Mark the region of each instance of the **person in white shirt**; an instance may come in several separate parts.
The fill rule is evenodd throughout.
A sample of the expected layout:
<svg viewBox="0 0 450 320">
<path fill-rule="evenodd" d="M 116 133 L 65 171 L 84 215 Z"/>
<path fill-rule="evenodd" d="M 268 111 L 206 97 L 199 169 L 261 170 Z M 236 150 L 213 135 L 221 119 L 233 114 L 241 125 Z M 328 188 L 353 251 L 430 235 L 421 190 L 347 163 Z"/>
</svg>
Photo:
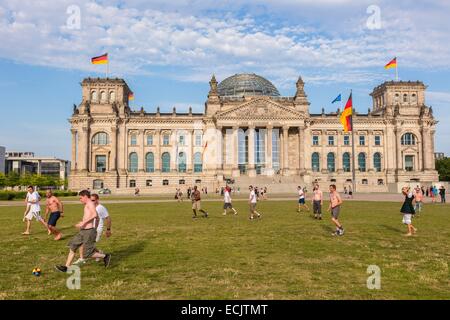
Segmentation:
<svg viewBox="0 0 450 320">
<path fill-rule="evenodd" d="M 30 235 L 31 222 L 34 217 L 38 221 L 49 231 L 48 225 L 40 215 L 40 204 L 39 202 L 41 198 L 38 192 L 34 190 L 34 186 L 28 186 L 27 190 L 28 192 L 26 197 L 27 209 L 25 212 L 24 221 L 26 221 L 26 230 L 21 234 L 26 235 Z"/>
<path fill-rule="evenodd" d="M 235 215 L 237 215 L 237 212 L 232 205 L 231 192 L 231 188 L 228 186 L 226 186 L 224 190 L 224 210 L 223 215 L 225 215 L 227 214 L 227 210 L 230 209 L 234 212 Z"/>
<path fill-rule="evenodd" d="M 256 211 L 257 199 L 256 193 L 253 186 L 249 186 L 249 192 L 250 190 L 249 199 L 250 215 L 249 219 L 253 221 L 255 214 L 257 218 L 261 218 L 261 214 Z"/>
<path fill-rule="evenodd" d="M 298 197 L 299 195 L 298 204 L 298 208 L 297 212 L 300 213 L 302 208 L 302 207 L 307 209 L 307 211 L 309 211 L 309 207 L 306 204 L 305 198 L 306 198 L 305 194 L 304 189 L 301 188 L 301 186 L 298 186 Z"/>
</svg>

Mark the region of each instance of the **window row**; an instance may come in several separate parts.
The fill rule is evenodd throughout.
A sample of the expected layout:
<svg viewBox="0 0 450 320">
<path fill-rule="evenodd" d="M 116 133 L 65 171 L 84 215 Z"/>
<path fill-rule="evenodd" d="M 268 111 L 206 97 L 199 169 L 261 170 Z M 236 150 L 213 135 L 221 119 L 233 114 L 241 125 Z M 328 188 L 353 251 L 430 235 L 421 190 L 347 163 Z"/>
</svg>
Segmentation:
<svg viewBox="0 0 450 320">
<path fill-rule="evenodd" d="M 330 135 L 329 134 L 327 144 L 328 142 L 328 146 L 333 146 L 337 145 L 337 143 L 336 136 L 332 135 Z M 319 146 L 320 144 L 320 136 L 316 135 L 312 135 L 312 142 L 313 146 Z M 367 141 L 365 140 L 367 140 L 366 136 L 362 135 L 358 136 L 358 141 L 360 146 L 365 146 Z M 374 145 L 377 146 L 381 146 L 381 137 L 380 135 L 376 135 L 375 137 L 374 135 Z M 344 135 L 344 145 L 346 146 L 350 146 L 350 136 L 348 135 Z"/>
<path fill-rule="evenodd" d="M 99 132 L 94 135 L 92 139 L 92 145 L 107 145 L 110 143 L 108 134 L 104 132 Z M 201 147 L 202 145 L 202 134 L 195 134 L 194 146 Z M 177 142 L 178 146 L 183 146 L 187 145 L 186 142 L 186 135 L 179 135 Z M 131 134 L 130 137 L 129 144 L 135 146 L 133 145 L 138 145 L 138 134 Z M 170 135 L 165 133 L 162 137 L 162 145 L 170 145 Z M 154 135 L 146 135 L 146 145 L 154 145 Z"/>
<path fill-rule="evenodd" d="M 326 167 L 327 172 L 336 172 L 336 158 L 334 153 L 331 152 L 327 154 Z M 321 162 L 320 153 L 314 152 L 311 157 L 311 167 L 314 172 L 319 172 L 321 169 Z M 342 156 L 342 168 L 344 172 L 351 172 L 351 155 L 349 152 L 345 152 Z M 382 159 L 381 153 L 378 152 L 373 154 L 373 167 L 376 172 L 381 172 L 382 168 Z M 359 153 L 357 160 L 358 170 L 361 172 L 366 172 L 367 168 L 366 161 L 366 153 Z"/>
<path fill-rule="evenodd" d="M 176 161 L 176 167 L 179 172 L 186 172 L 187 168 L 187 157 L 185 152 L 179 152 Z M 169 152 L 164 152 L 161 156 L 161 172 L 171 172 L 171 156 Z M 138 172 L 138 157 L 137 153 L 133 152 L 129 154 L 128 169 L 129 172 Z M 150 152 L 145 155 L 145 172 L 154 172 L 155 168 L 154 153 Z M 202 153 L 198 152 L 194 154 L 194 172 L 199 173 L 203 171 L 202 160 Z"/>
<path fill-rule="evenodd" d="M 94 190 L 103 189 L 104 187 L 104 181 L 101 179 L 97 179 L 93 181 L 93 188 Z M 131 188 L 135 188 L 138 187 L 136 180 L 132 179 L 133 180 L 129 180 L 129 184 L 127 185 Z M 152 187 L 153 185 L 153 180 L 148 179 L 150 180 L 146 180 L 145 185 L 147 187 Z M 169 185 L 169 181 L 168 179 L 164 179 L 161 183 L 164 187 Z M 179 180 L 178 181 L 178 185 L 185 185 L 187 180 L 181 179 Z M 196 179 L 194 184 L 201 184 L 201 179 Z"/>
<path fill-rule="evenodd" d="M 110 91 L 108 92 L 104 90 L 99 91 L 95 90 L 94 89 L 91 93 L 90 100 L 93 102 L 108 102 L 108 101 L 112 103 L 113 102 L 116 100 L 116 95 L 115 91 Z"/>
</svg>

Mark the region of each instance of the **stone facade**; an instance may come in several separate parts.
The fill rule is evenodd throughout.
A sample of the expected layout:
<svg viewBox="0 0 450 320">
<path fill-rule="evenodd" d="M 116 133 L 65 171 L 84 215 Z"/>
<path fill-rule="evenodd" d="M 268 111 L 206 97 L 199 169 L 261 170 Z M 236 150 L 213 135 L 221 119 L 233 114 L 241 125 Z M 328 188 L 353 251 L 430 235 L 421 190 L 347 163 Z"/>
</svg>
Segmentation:
<svg viewBox="0 0 450 320">
<path fill-rule="evenodd" d="M 117 193 L 130 193 L 137 187 L 144 193 L 173 192 L 174 188 L 196 185 L 206 186 L 211 190 L 223 185 L 225 179 L 234 179 L 235 183 L 252 181 L 266 184 L 272 181 L 283 181 L 310 186 L 313 182 L 336 183 L 339 189 L 352 183 L 352 135 L 343 133 L 338 113 L 310 114 L 308 100 L 301 77 L 296 84 L 296 94 L 292 97 L 281 97 L 271 83 L 259 76 L 246 74 L 229 77 L 220 84 L 212 77 L 204 113 L 177 113 L 174 107 L 173 113 L 161 113 L 158 107 L 154 113 L 129 110 L 128 97 L 131 91 L 123 79 L 83 79 L 82 84 L 82 102 L 75 108 L 70 120 L 72 136 L 72 155 L 69 187 L 75 190 L 86 188 L 96 189 L 106 187 Z M 434 166 L 434 138 L 436 122 L 431 108 L 425 105 L 425 85 L 420 82 L 387 82 L 372 90 L 373 107 L 367 114 L 355 113 L 353 118 L 354 128 L 356 181 L 358 191 L 395 191 L 404 183 L 429 183 L 439 181 Z"/>
</svg>

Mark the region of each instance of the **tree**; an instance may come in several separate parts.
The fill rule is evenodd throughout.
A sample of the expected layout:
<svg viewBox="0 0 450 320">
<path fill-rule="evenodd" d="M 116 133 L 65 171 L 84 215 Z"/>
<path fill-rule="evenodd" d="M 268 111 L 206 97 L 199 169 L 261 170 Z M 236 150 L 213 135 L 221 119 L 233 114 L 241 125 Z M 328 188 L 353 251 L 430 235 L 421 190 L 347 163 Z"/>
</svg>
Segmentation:
<svg viewBox="0 0 450 320">
<path fill-rule="evenodd" d="M 1 173 L 0 174 L 0 188 L 2 188 L 3 189 L 6 185 L 7 187 L 7 179 L 5 175 Z"/>
<path fill-rule="evenodd" d="M 13 187 L 20 186 L 20 176 L 19 174 L 15 172 L 12 172 L 7 175 L 7 180 L 6 185 L 13 188 Z"/>
<path fill-rule="evenodd" d="M 450 158 L 447 157 L 441 160 L 436 160 L 436 169 L 438 172 L 440 181 L 450 181 Z"/>
</svg>

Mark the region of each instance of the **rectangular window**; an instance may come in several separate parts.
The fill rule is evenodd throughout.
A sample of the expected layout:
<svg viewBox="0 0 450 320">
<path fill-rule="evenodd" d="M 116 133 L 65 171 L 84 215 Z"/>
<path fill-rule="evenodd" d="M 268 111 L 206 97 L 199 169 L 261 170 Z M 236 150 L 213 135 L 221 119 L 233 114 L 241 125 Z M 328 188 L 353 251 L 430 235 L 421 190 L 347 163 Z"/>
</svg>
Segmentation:
<svg viewBox="0 0 450 320">
<path fill-rule="evenodd" d="M 201 184 L 201 180 L 200 179 L 196 179 L 195 182 L 195 184 Z"/>
<path fill-rule="evenodd" d="M 346 135 L 344 137 L 344 144 L 345 146 L 349 146 L 350 144 L 350 136 Z"/>
<path fill-rule="evenodd" d="M 136 180 L 130 180 L 129 185 L 129 187 L 136 187 Z"/>
<path fill-rule="evenodd" d="M 106 172 L 106 155 L 97 155 L 96 158 L 96 172 Z"/>
<path fill-rule="evenodd" d="M 200 134 L 196 134 L 195 137 L 195 146 L 202 146 L 202 135 Z"/>
<path fill-rule="evenodd" d="M 405 170 L 408 171 L 414 171 L 414 156 L 407 156 L 409 155 L 405 156 Z"/>
<path fill-rule="evenodd" d="M 360 146 L 364 146 L 365 144 L 365 136 L 359 136 L 359 144 Z"/>
<path fill-rule="evenodd" d="M 179 180 L 179 185 L 184 185 L 185 184 L 185 180 L 184 179 L 180 179 L 182 180 Z"/>
<path fill-rule="evenodd" d="M 163 145 L 169 145 L 170 137 L 169 135 L 164 135 L 163 138 Z"/>
<path fill-rule="evenodd" d="M 185 136 L 179 136 L 179 144 L 180 146 L 184 146 L 185 144 Z"/>
<path fill-rule="evenodd" d="M 153 145 L 153 135 L 147 135 L 147 145 Z"/>
<path fill-rule="evenodd" d="M 368 180 L 367 179 L 363 179 L 362 182 L 363 185 L 367 185 L 368 184 Z"/>
<path fill-rule="evenodd" d="M 319 144 L 319 136 L 314 136 L 312 137 L 313 139 L 313 144 L 314 146 L 318 146 Z"/>
<path fill-rule="evenodd" d="M 169 180 L 165 179 L 164 181 L 163 179 L 163 185 L 166 185 L 164 186 L 169 185 Z"/>
<path fill-rule="evenodd" d="M 146 180 L 146 185 L 147 187 L 151 187 L 152 185 L 152 180 Z"/>
<path fill-rule="evenodd" d="M 328 145 L 330 146 L 334 146 L 334 136 L 328 136 Z"/>
<path fill-rule="evenodd" d="M 137 136 L 135 135 L 131 135 L 131 140 L 130 144 L 133 145 L 137 145 Z"/>
<path fill-rule="evenodd" d="M 381 144 L 381 136 L 377 135 L 375 137 L 375 146 L 380 146 Z"/>
</svg>

